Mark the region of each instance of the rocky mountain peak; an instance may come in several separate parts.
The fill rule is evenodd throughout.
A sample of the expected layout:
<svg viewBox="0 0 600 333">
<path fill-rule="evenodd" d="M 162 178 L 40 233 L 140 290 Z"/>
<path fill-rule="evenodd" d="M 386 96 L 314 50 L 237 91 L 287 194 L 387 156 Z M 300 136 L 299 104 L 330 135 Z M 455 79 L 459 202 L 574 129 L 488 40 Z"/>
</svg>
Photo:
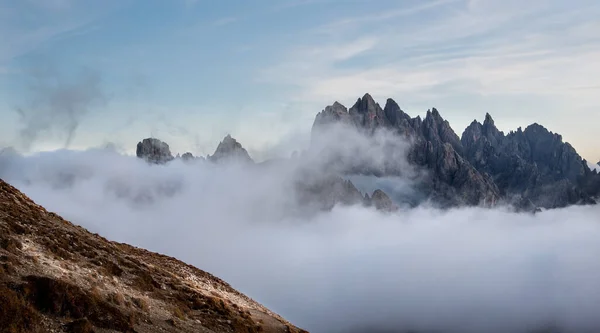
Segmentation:
<svg viewBox="0 0 600 333">
<path fill-rule="evenodd" d="M 350 119 L 348 111 L 346 107 L 340 103 L 336 101 L 332 105 L 325 107 L 325 109 L 317 114 L 314 121 L 312 131 L 316 130 L 319 126 L 326 125 L 339 122 L 348 124 L 350 123 Z"/>
<path fill-rule="evenodd" d="M 228 134 L 219 144 L 215 151 L 213 155 L 208 157 L 210 160 L 215 162 L 224 161 L 235 161 L 245 163 L 254 163 L 254 162 L 247 152 L 239 142 Z"/>
<path fill-rule="evenodd" d="M 463 150 L 462 144 L 458 136 L 451 127 L 448 121 L 444 119 L 436 108 L 427 111 L 427 114 L 423 122 L 422 129 L 423 135 L 427 140 L 437 144 L 449 143 L 456 151 L 462 154 Z"/>
<path fill-rule="evenodd" d="M 483 125 L 489 127 L 495 127 L 495 124 L 493 119 L 489 113 L 486 113 L 485 118 Z"/>
<path fill-rule="evenodd" d="M 411 124 L 412 119 L 409 115 L 403 112 L 398 104 L 392 99 L 388 98 L 385 105 L 384 109 L 384 113 L 390 124 L 397 127 L 401 129 L 401 132 L 411 132 L 407 130 L 409 127 L 413 127 Z"/>
<path fill-rule="evenodd" d="M 363 111 L 367 111 L 371 108 L 374 108 L 376 104 L 377 104 L 369 93 L 367 93 L 361 98 L 359 98 L 353 107 L 357 107 L 359 110 Z"/>
<path fill-rule="evenodd" d="M 168 162 L 174 159 L 173 155 L 172 155 L 168 144 L 158 139 L 154 138 L 146 138 L 137 144 L 136 151 L 136 156 L 139 158 L 145 159 L 147 162 L 157 164 L 163 164 Z"/>
<path fill-rule="evenodd" d="M 398 208 L 389 197 L 386 193 L 379 189 L 375 190 L 369 199 L 368 194 L 365 194 L 365 200 L 369 200 L 369 203 L 374 206 L 378 210 L 388 212 L 396 211 Z"/>
<path fill-rule="evenodd" d="M 367 93 L 363 97 L 358 99 L 356 103 L 349 109 L 349 114 L 353 124 L 357 126 L 357 128 L 366 130 L 370 132 L 381 126 L 385 126 L 389 124 L 389 121 L 384 113 L 383 109 L 375 102 L 371 95 Z"/>
</svg>

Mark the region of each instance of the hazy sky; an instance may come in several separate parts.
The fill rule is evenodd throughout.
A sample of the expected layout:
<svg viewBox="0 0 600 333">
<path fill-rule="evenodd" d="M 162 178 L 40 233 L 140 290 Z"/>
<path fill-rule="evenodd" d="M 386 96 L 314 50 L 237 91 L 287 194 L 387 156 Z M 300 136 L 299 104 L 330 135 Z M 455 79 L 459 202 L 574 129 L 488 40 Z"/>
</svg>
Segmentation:
<svg viewBox="0 0 600 333">
<path fill-rule="evenodd" d="M 320 0 L 230 0 L 226 1 L 192 0 L 0 0 L 0 146 L 11 145 L 35 151 L 65 147 L 80 149 L 112 142 L 130 154 L 139 140 L 152 135 L 169 142 L 175 152 L 211 153 L 225 134 L 230 133 L 253 152 L 276 152 L 281 142 L 302 144 L 317 112 L 337 100 L 348 106 L 368 91 L 382 104 L 391 96 L 412 116 L 423 115 L 427 109 L 436 106 L 459 134 L 475 117 L 481 121 L 487 111 L 492 114 L 501 130 L 508 131 L 536 121 L 561 134 L 587 159 L 597 162 L 600 158 L 598 108 L 600 101 L 600 3 L 596 0 L 379 0 L 364 1 Z"/>
</svg>

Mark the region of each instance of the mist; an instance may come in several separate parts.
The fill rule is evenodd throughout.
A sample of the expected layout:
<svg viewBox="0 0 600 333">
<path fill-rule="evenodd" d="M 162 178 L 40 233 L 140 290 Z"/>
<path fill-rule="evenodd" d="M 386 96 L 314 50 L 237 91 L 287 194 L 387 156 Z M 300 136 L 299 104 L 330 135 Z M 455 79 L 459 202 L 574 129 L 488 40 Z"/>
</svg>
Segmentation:
<svg viewBox="0 0 600 333">
<path fill-rule="evenodd" d="M 46 140 L 57 137 L 63 141 L 63 148 L 69 148 L 75 137 L 82 121 L 94 107 L 104 105 L 108 102 L 108 97 L 103 90 L 101 84 L 101 77 L 99 73 L 91 69 L 84 69 L 71 76 L 67 76 L 51 67 L 43 66 L 29 70 L 26 83 L 28 88 L 25 95 L 23 104 L 18 105 L 15 109 L 19 116 L 22 127 L 19 133 L 19 139 L 20 149 L 29 150 L 33 144 L 40 140 Z"/>
<path fill-rule="evenodd" d="M 305 180 L 306 172 L 336 172 L 340 162 L 385 169 L 392 162 L 403 167 L 402 175 L 393 179 L 362 175 L 348 176 L 362 192 L 384 187 L 392 198 L 416 195 L 413 185 L 423 172 L 411 167 L 403 160 L 406 144 L 398 142 L 390 161 L 390 137 L 384 134 L 365 140 L 336 132 L 334 136 L 345 140 L 330 140 L 335 148 L 263 165 L 217 164 L 199 160 L 188 163 L 178 160 L 165 165 L 150 165 L 132 156 L 122 155 L 111 149 L 92 149 L 85 151 L 60 150 L 23 156 L 11 150 L 0 153 L 0 177 L 18 188 L 38 203 L 71 221 L 112 240 L 128 243 L 172 256 L 219 276 L 239 290 L 283 316 L 296 325 L 313 332 L 405 332 L 411 330 L 423 332 L 531 332 L 537 329 L 556 329 L 562 332 L 597 332 L 600 328 L 600 206 L 582 206 L 546 211 L 536 214 L 518 214 L 507 209 L 463 208 L 440 210 L 425 204 L 405 205 L 395 213 L 385 213 L 364 206 L 336 206 L 332 211 L 315 211 L 303 215 L 306 209 L 297 203 L 293 183 Z"/>
</svg>

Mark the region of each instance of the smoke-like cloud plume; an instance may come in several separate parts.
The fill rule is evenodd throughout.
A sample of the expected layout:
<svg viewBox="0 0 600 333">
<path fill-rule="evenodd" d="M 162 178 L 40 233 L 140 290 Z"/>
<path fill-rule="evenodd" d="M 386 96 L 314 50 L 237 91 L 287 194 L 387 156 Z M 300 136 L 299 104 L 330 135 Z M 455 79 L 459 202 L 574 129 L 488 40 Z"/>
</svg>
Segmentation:
<svg viewBox="0 0 600 333">
<path fill-rule="evenodd" d="M 23 97 L 28 101 L 24 105 L 18 106 L 16 110 L 23 125 L 20 131 L 20 147 L 26 150 L 30 148 L 32 144 L 41 139 L 53 138 L 57 135 L 64 140 L 64 148 L 70 147 L 82 120 L 94 107 L 103 105 L 108 102 L 108 98 L 102 89 L 100 75 L 92 69 L 83 70 L 72 78 L 67 78 L 64 74 L 60 74 L 52 68 L 38 68 L 30 72 L 27 94 Z"/>
<path fill-rule="evenodd" d="M 0 155 L 0 177 L 15 185 L 40 204 L 74 222 L 116 241 L 126 242 L 171 255 L 224 278 L 236 288 L 279 313 L 295 324 L 316 333 L 359 332 L 459 332 L 463 333 L 496 332 L 598 332 L 600 328 L 600 218 L 600 206 L 573 207 L 534 214 L 519 214 L 502 209 L 466 208 L 440 210 L 423 205 L 389 214 L 360 206 L 338 206 L 331 211 L 298 215 L 293 183 L 302 180 L 307 168 L 312 172 L 325 172 L 323 161 L 375 162 L 373 166 L 385 166 L 389 137 L 369 138 L 336 133 L 327 141 L 333 146 L 317 153 L 308 152 L 294 158 L 260 165 L 218 165 L 205 161 L 186 162 L 176 160 L 166 165 L 149 165 L 137 158 L 121 155 L 112 150 L 98 149 L 81 152 L 63 150 L 24 157 L 13 152 Z M 378 178 L 379 184 L 409 194 L 413 176 L 396 179 Z M 372 180 L 363 176 L 353 176 L 366 187 L 373 186 Z M 363 149 L 348 149 L 350 142 Z"/>
</svg>

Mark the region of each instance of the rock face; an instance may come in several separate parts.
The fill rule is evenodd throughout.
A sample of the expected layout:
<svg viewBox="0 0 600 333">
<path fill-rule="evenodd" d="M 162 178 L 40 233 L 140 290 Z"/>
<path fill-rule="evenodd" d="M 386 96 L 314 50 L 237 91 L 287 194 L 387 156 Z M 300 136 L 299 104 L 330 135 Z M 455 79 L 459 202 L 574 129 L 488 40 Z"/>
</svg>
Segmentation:
<svg viewBox="0 0 600 333">
<path fill-rule="evenodd" d="M 593 185 L 596 177 L 589 169 L 586 161 L 581 158 L 570 144 L 563 142 L 562 137 L 549 131 L 538 123 L 528 126 L 524 131 L 520 128 L 506 135 L 497 129 L 491 116 L 487 113 L 483 125 L 475 120 L 464 132 L 461 140 L 465 149 L 466 158 L 479 170 L 491 175 L 504 197 L 509 199 L 516 196 L 527 199 L 537 206 L 548 208 L 562 207 L 573 204 L 593 203 L 593 197 L 597 195 L 600 189 Z"/>
<path fill-rule="evenodd" d="M 174 159 L 172 155 L 170 150 L 169 145 L 162 141 L 155 138 L 146 138 L 137 144 L 136 154 L 138 158 L 144 158 L 147 162 L 155 164 L 163 164 L 168 162 Z"/>
<path fill-rule="evenodd" d="M 219 144 L 216 150 L 213 155 L 208 157 L 208 159 L 214 162 L 233 161 L 243 163 L 254 163 L 254 162 L 242 145 L 229 135 L 227 135 Z"/>
<path fill-rule="evenodd" d="M 365 196 L 365 200 L 367 205 L 372 205 L 378 210 L 382 211 L 391 212 L 397 210 L 398 208 L 389 197 L 386 193 L 379 189 L 374 191 L 371 197 Z"/>
<path fill-rule="evenodd" d="M 358 204 L 366 206 L 372 206 L 381 211 L 391 212 L 399 209 L 392 201 L 387 194 L 380 190 L 375 190 L 370 197 L 367 193 L 363 196 L 351 181 L 333 174 L 325 175 L 318 173 L 309 172 L 300 177 L 301 181 L 296 182 L 295 191 L 300 206 L 317 208 L 319 210 L 331 210 L 337 205 L 354 205 Z"/>
<path fill-rule="evenodd" d="M 39 206 L 10 185 L 0 179 L 0 314 L 0 332 L 136 332 L 143 333 L 168 332 L 303 332 L 263 306 L 237 291 L 219 278 L 172 258 L 120 243 L 111 242 L 69 222 Z"/>
<path fill-rule="evenodd" d="M 383 110 L 367 93 L 348 110 L 337 102 L 317 114 L 313 127 L 313 136 L 324 131 L 332 124 L 347 124 L 368 135 L 382 129 L 389 130 L 413 142 L 407 160 L 413 165 L 425 167 L 431 175 L 421 185 L 421 189 L 434 201 L 444 206 L 469 205 L 491 206 L 500 201 L 514 203 L 515 207 L 537 207 L 554 208 L 573 204 L 594 203 L 594 198 L 600 194 L 600 181 L 596 173 L 590 170 L 572 146 L 562 141 L 562 137 L 537 124 L 530 125 L 523 131 L 519 129 L 506 135 L 497 129 L 491 116 L 487 113 L 483 124 L 474 120 L 460 138 L 435 108 L 429 110 L 423 120 L 419 117 L 412 118 L 402 111 L 395 101 L 388 99 Z M 383 175 L 394 175 L 389 170 Z"/>
<path fill-rule="evenodd" d="M 493 205 L 500 197 L 499 189 L 487 175 L 483 175 L 462 157 L 463 148 L 460 139 L 436 109 L 429 110 L 424 121 L 420 117 L 412 118 L 402 111 L 395 101 L 388 99 L 383 110 L 374 100 L 367 93 L 349 110 L 337 102 L 326 108 L 316 116 L 313 126 L 313 136 L 322 131 L 327 131 L 328 125 L 339 123 L 345 123 L 368 135 L 374 134 L 378 129 L 387 129 L 414 141 L 407 158 L 412 164 L 425 167 L 432 171 L 428 180 L 423 183 L 423 190 L 439 203 L 445 206 L 458 205 Z M 397 172 L 391 171 L 386 175 L 393 175 Z M 371 173 L 366 169 L 364 173 Z"/>
</svg>

